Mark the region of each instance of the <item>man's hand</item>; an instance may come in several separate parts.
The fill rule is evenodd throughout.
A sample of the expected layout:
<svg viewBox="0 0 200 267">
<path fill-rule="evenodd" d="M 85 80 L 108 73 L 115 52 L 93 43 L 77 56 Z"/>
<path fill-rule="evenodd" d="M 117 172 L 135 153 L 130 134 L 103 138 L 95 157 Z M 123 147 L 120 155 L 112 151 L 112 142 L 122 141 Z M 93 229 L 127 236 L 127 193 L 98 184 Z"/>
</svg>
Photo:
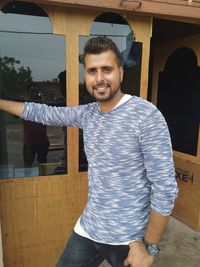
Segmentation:
<svg viewBox="0 0 200 267">
<path fill-rule="evenodd" d="M 129 256 L 125 259 L 124 264 L 125 266 L 136 267 L 151 267 L 153 263 L 154 259 L 154 257 L 148 254 L 144 245 L 142 242 L 135 241 L 130 244 L 130 249 L 128 255 Z"/>
</svg>

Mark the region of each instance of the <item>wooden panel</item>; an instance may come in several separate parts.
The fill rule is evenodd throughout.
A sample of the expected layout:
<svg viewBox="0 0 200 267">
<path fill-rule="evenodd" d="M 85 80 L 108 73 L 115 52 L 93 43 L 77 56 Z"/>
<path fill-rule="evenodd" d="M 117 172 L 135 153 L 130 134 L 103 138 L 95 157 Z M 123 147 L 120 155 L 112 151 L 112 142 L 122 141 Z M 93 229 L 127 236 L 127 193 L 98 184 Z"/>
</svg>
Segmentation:
<svg viewBox="0 0 200 267">
<path fill-rule="evenodd" d="M 70 26 L 67 40 L 66 58 L 67 66 L 66 71 L 67 69 L 67 84 L 66 82 L 67 90 L 67 106 L 76 105 L 78 105 L 78 91 L 79 85 L 78 72 L 78 36 L 71 32 L 71 28 Z M 77 173 L 78 171 L 78 166 L 79 162 L 78 158 L 79 148 L 78 150 L 79 142 L 79 133 L 78 129 L 70 128 L 67 129 L 68 147 L 68 159 L 69 157 L 68 166 L 68 172 L 71 173 Z"/>
<path fill-rule="evenodd" d="M 174 151 L 174 156 L 181 159 L 185 160 L 189 160 L 195 163 L 200 163 L 200 159 L 198 153 L 197 156 L 195 156 L 191 155 L 176 151 Z M 199 141 L 198 142 L 199 144 Z"/>
<path fill-rule="evenodd" d="M 152 19 L 147 17 L 148 18 L 133 16 L 131 17 L 127 15 L 127 19 L 134 33 L 136 40 L 137 41 L 142 43 L 142 58 L 141 71 L 140 92 L 140 97 L 147 99 L 148 79 L 149 66 L 150 46 L 150 40 L 152 32 Z"/>
<path fill-rule="evenodd" d="M 173 5 L 180 5 L 189 6 L 193 6 L 200 7 L 200 1 L 198 0 L 149 0 L 153 2 L 166 3 Z"/>
<path fill-rule="evenodd" d="M 83 10 L 69 8 L 53 7 L 43 5 L 39 5 L 46 11 L 52 23 L 54 33 L 57 34 L 67 35 L 67 37 L 81 35 L 89 35 L 91 24 L 94 19 L 99 15 L 99 12 L 97 11 L 90 12 Z"/>
<path fill-rule="evenodd" d="M 198 142 L 197 153 L 197 157 L 199 160 L 200 162 L 200 126 L 199 128 L 199 133 Z"/>
<path fill-rule="evenodd" d="M 57 7 L 48 7 L 42 6 L 49 16 L 53 26 L 53 32 L 56 34 L 61 34 L 66 35 L 66 69 L 67 75 L 66 79 L 67 97 L 67 106 L 79 105 L 79 63 L 78 59 L 79 55 L 79 35 L 89 35 L 90 29 L 92 22 L 99 14 L 98 12 L 94 12 L 90 13 L 86 11 L 76 9 L 76 10 L 68 8 L 68 9 Z M 67 152 L 68 164 L 68 173 L 77 174 L 78 170 L 79 135 L 79 130 L 74 128 L 68 128 L 67 130 L 68 148 Z"/>
<path fill-rule="evenodd" d="M 185 160 L 175 157 L 176 174 L 176 178 L 178 183 L 179 191 L 179 195 L 177 201 L 176 199 L 175 207 L 173 212 L 173 216 L 190 226 L 195 230 L 200 231 L 199 217 L 200 215 L 200 163 L 194 163 L 188 160 Z"/>
<path fill-rule="evenodd" d="M 5 267 L 25 266 L 44 267 L 54 267 L 57 259 L 62 250 L 65 243 L 78 217 L 82 211 L 86 201 L 87 191 L 87 175 L 78 177 L 72 177 L 67 176 L 58 176 L 9 180 L 0 181 L 0 213 L 2 225 L 3 250 L 4 254 L 4 261 Z"/>
<path fill-rule="evenodd" d="M 2 244 L 2 240 L 1 227 L 1 220 L 0 222 L 0 267 L 3 267 L 3 257 Z"/>
<path fill-rule="evenodd" d="M 180 188 L 179 196 L 175 203 L 175 206 L 172 215 L 174 217 L 186 224 L 192 228 L 197 231 L 200 231 L 199 220 L 199 212 L 200 208 L 199 204 L 196 199 L 191 192 L 185 191 L 185 190 Z"/>
<path fill-rule="evenodd" d="M 147 15 L 159 15 L 175 17 L 189 18 L 196 19 L 200 20 L 199 4 L 196 2 L 194 2 L 190 5 L 181 4 L 181 2 L 175 4 L 171 1 L 169 4 L 168 1 L 152 1 L 148 0 L 134 1 L 126 0 L 128 1 L 116 0 L 95 0 L 97 1 L 89 0 L 79 0 L 78 2 L 75 0 L 33 0 L 35 1 L 28 0 L 29 2 L 49 4 L 56 5 L 65 5 L 71 7 L 78 7 L 88 9 L 98 9 L 114 11 L 134 12 L 135 14 L 139 13 Z"/>
</svg>

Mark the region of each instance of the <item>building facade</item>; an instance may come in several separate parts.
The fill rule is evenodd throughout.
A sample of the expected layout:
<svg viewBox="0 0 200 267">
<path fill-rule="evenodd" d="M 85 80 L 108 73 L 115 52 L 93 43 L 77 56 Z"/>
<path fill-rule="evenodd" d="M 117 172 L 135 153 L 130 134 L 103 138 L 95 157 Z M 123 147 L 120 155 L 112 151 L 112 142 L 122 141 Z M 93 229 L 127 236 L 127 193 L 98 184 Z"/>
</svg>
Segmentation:
<svg viewBox="0 0 200 267">
<path fill-rule="evenodd" d="M 76 105 L 90 102 L 91 100 L 86 91 L 84 83 L 82 57 L 84 44 L 91 36 L 106 35 L 116 42 L 124 58 L 125 78 L 123 82 L 124 92 L 147 99 L 157 105 L 164 115 L 168 123 L 172 139 L 177 179 L 180 191 L 173 214 L 177 218 L 198 231 L 200 230 L 200 135 L 199 131 L 200 103 L 200 1 L 174 0 L 169 1 L 161 0 L 111 0 L 103 1 L 82 0 L 78 1 L 72 0 L 37 0 L 33 1 L 0 1 L 0 55 L 1 63 L 0 86 L 0 95 L 5 98 L 20 101 L 34 101 L 51 105 Z M 3 258 L 4 267 L 47 267 L 54 266 L 75 223 L 85 205 L 87 194 L 87 162 L 84 152 L 82 132 L 74 128 L 63 129 L 55 127 L 45 128 L 40 125 L 27 125 L 21 120 L 7 114 L 0 113 L 0 211 L 3 257 L 0 249 L 0 265 Z M 30 152 L 30 148 L 40 147 L 40 151 Z"/>
</svg>

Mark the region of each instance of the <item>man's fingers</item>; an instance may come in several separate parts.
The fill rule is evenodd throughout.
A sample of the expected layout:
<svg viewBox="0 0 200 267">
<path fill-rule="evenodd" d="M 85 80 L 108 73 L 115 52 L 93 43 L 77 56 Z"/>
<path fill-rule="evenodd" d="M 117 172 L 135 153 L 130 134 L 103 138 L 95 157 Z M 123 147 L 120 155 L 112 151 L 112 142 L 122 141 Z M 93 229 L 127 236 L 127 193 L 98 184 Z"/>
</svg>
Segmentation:
<svg viewBox="0 0 200 267">
<path fill-rule="evenodd" d="M 126 266 L 129 266 L 129 262 L 127 257 L 124 262 L 125 267 Z"/>
</svg>

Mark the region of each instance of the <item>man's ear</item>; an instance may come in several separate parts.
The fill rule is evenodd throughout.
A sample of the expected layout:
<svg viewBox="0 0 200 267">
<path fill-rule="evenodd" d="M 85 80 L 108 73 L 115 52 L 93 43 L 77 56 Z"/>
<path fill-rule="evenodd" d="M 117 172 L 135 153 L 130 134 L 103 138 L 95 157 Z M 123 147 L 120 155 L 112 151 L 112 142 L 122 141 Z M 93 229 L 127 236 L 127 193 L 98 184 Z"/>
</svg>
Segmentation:
<svg viewBox="0 0 200 267">
<path fill-rule="evenodd" d="M 120 75 L 120 79 L 122 83 L 124 72 L 124 70 L 122 66 L 119 67 Z"/>
</svg>

